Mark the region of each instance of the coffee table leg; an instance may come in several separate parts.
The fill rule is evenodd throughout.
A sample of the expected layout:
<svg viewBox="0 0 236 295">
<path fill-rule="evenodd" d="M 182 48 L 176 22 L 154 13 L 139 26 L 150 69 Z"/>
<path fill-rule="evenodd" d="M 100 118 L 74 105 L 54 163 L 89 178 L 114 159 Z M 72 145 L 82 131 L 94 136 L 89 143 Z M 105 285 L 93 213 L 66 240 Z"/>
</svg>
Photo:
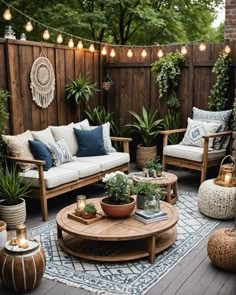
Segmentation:
<svg viewBox="0 0 236 295">
<path fill-rule="evenodd" d="M 167 199 L 167 203 L 171 204 L 171 186 L 172 185 L 168 184 L 166 186 L 166 193 Z"/>
<path fill-rule="evenodd" d="M 155 236 L 151 236 L 149 239 L 149 260 L 151 264 L 153 264 L 155 260 L 155 254 L 156 238 Z"/>
<path fill-rule="evenodd" d="M 57 225 L 57 237 L 58 239 L 62 239 L 62 231 Z"/>
</svg>

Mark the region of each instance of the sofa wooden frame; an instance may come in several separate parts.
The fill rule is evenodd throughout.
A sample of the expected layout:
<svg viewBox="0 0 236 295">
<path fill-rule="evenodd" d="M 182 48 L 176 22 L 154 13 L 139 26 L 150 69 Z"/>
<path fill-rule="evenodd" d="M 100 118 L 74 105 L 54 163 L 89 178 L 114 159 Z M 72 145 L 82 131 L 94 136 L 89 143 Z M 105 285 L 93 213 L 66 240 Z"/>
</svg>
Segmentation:
<svg viewBox="0 0 236 295">
<path fill-rule="evenodd" d="M 99 181 L 104 177 L 106 173 L 109 173 L 114 171 L 118 171 L 129 172 L 129 163 L 124 164 L 105 171 L 97 173 L 93 175 L 89 176 L 61 185 L 48 189 L 46 188 L 44 180 L 44 175 L 43 166 L 45 163 L 45 161 L 24 159 L 10 156 L 7 156 L 7 159 L 16 163 L 31 163 L 36 165 L 38 170 L 39 176 L 39 188 L 31 187 L 30 197 L 40 200 L 41 204 L 41 210 L 43 222 L 48 220 L 48 207 L 47 200 L 56 196 L 82 187 Z M 123 146 L 123 152 L 129 153 L 129 142 L 133 140 L 131 138 L 115 137 L 111 137 L 111 141 L 121 142 Z"/>
<path fill-rule="evenodd" d="M 201 183 L 206 179 L 207 168 L 217 166 L 219 166 L 221 162 L 222 158 L 222 157 L 214 159 L 208 159 L 208 153 L 209 139 L 221 136 L 230 135 L 231 138 L 232 134 L 232 131 L 225 131 L 223 132 L 216 133 L 209 135 L 203 136 L 204 141 L 203 150 L 203 157 L 202 162 L 199 162 L 182 158 L 179 158 L 166 155 L 165 156 L 163 152 L 162 163 L 163 171 L 166 171 L 167 165 L 174 165 L 180 167 L 188 168 L 193 170 L 197 170 L 201 172 L 200 184 Z M 182 129 L 168 130 L 159 132 L 164 136 L 163 139 L 163 148 L 168 145 L 168 137 L 170 134 L 181 133 L 185 132 L 187 128 L 180 128 Z M 232 146 L 232 141 L 230 137 L 229 149 L 231 154 Z"/>
</svg>

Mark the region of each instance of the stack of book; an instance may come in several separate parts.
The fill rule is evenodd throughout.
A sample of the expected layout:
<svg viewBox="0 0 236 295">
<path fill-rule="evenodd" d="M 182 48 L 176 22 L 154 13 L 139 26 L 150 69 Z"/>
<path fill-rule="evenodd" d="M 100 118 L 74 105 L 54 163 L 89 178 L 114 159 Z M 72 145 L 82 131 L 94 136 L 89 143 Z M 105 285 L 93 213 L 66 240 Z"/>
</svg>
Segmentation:
<svg viewBox="0 0 236 295">
<path fill-rule="evenodd" d="M 156 213 L 150 214 L 145 213 L 145 211 L 143 210 L 137 210 L 133 216 L 136 219 L 146 224 L 163 220 L 167 219 L 168 217 L 167 213 L 160 211 Z"/>
</svg>

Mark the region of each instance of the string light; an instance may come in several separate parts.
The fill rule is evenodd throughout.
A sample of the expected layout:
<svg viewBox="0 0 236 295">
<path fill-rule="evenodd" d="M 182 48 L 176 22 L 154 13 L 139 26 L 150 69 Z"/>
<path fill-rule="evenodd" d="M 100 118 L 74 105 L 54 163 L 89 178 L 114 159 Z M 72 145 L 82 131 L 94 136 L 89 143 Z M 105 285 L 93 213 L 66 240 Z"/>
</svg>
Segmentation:
<svg viewBox="0 0 236 295">
<path fill-rule="evenodd" d="M 116 56 L 116 54 L 114 48 L 112 48 L 110 54 L 110 55 L 112 58 Z"/>
<path fill-rule="evenodd" d="M 71 37 L 68 42 L 68 46 L 69 48 L 73 48 L 74 46 L 74 42 L 72 37 Z"/>
<path fill-rule="evenodd" d="M 199 46 L 199 50 L 201 51 L 205 51 L 206 49 L 206 44 L 202 42 L 201 42 Z"/>
<path fill-rule="evenodd" d="M 187 53 L 187 49 L 186 45 L 183 45 L 181 48 L 181 53 L 184 55 L 188 54 Z"/>
<path fill-rule="evenodd" d="M 57 43 L 60 44 L 63 42 L 63 38 L 61 34 L 62 33 L 58 33 L 57 39 Z"/>
<path fill-rule="evenodd" d="M 227 54 L 229 54 L 231 51 L 231 49 L 229 45 L 227 43 L 224 48 L 224 52 Z"/>
<path fill-rule="evenodd" d="M 131 48 L 129 48 L 127 52 L 127 57 L 131 58 L 132 56 L 133 58 L 133 52 Z"/>
<path fill-rule="evenodd" d="M 9 8 L 7 8 L 4 13 L 3 16 L 4 19 L 8 21 L 12 19 L 12 17 L 11 12 Z"/>
<path fill-rule="evenodd" d="M 96 51 L 95 50 L 94 44 L 92 42 L 89 47 L 89 51 L 92 52 Z"/>
<path fill-rule="evenodd" d="M 164 54 L 162 48 L 160 47 L 157 53 L 157 56 L 160 58 L 164 56 Z"/>
<path fill-rule="evenodd" d="M 50 36 L 48 29 L 45 29 L 43 35 L 43 39 L 48 40 L 49 40 Z"/>
<path fill-rule="evenodd" d="M 106 55 L 107 53 L 107 52 L 105 45 L 102 49 L 101 53 L 102 55 Z"/>
<path fill-rule="evenodd" d="M 79 40 L 77 46 L 77 48 L 82 49 L 83 48 L 83 44 L 81 40 Z"/>
<path fill-rule="evenodd" d="M 31 21 L 30 20 L 26 23 L 25 28 L 25 29 L 27 32 L 31 32 L 33 29 L 33 27 Z"/>
<path fill-rule="evenodd" d="M 144 59 L 147 55 L 147 52 L 144 48 L 141 53 L 141 55 Z"/>
</svg>

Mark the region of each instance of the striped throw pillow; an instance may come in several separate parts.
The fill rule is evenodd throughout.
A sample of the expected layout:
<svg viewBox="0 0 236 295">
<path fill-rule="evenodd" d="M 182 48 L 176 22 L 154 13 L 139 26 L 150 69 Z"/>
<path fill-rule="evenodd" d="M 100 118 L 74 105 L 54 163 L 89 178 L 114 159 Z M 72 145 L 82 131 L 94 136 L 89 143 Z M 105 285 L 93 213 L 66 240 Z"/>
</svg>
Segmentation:
<svg viewBox="0 0 236 295">
<path fill-rule="evenodd" d="M 63 163 L 75 161 L 64 139 L 62 139 L 54 143 L 47 143 L 47 146 L 49 150 L 50 151 L 54 166 L 58 166 L 62 164 Z"/>
</svg>

